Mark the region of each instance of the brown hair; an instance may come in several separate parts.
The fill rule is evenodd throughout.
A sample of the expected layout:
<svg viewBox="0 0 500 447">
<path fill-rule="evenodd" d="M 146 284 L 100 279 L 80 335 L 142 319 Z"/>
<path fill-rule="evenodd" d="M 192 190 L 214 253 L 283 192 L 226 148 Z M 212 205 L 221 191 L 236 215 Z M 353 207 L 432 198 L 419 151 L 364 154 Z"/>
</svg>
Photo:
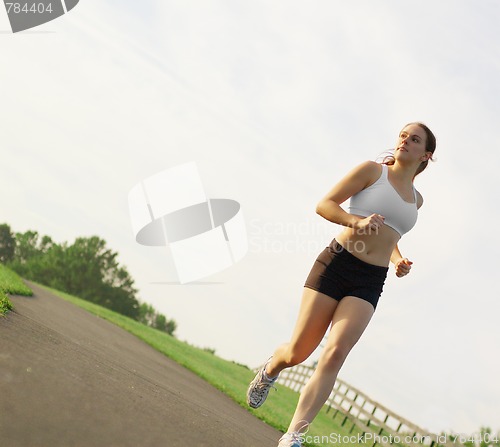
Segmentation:
<svg viewBox="0 0 500 447">
<path fill-rule="evenodd" d="M 436 148 L 436 138 L 432 131 L 424 124 L 420 122 L 412 122 L 404 126 L 403 129 L 410 125 L 414 124 L 419 126 L 425 131 L 426 135 L 426 151 L 431 152 L 431 156 L 428 160 L 421 162 L 415 173 L 414 177 L 426 169 L 429 160 L 434 161 L 432 157 Z M 382 164 L 391 165 L 395 164 L 395 159 L 393 154 L 384 157 Z"/>
</svg>

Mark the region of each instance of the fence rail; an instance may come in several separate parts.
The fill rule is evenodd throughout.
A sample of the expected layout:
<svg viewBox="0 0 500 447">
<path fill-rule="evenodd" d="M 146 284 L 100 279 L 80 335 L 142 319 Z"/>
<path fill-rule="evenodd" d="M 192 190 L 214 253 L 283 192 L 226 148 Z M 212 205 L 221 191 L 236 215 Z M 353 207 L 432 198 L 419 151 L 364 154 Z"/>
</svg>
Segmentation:
<svg viewBox="0 0 500 447">
<path fill-rule="evenodd" d="M 392 447 L 396 445 L 418 447 L 438 447 L 442 446 L 451 447 L 463 447 L 458 443 L 454 443 L 446 437 L 430 433 L 393 412 L 342 380 L 338 378 L 333 390 L 326 403 L 328 412 L 332 412 L 332 418 L 342 418 L 341 425 L 347 428 L 350 434 L 356 428 L 361 431 L 365 440 L 373 440 L 372 447 L 379 445 L 385 447 Z M 277 382 L 299 393 L 314 371 L 315 366 L 298 365 L 291 368 L 283 370 Z"/>
</svg>

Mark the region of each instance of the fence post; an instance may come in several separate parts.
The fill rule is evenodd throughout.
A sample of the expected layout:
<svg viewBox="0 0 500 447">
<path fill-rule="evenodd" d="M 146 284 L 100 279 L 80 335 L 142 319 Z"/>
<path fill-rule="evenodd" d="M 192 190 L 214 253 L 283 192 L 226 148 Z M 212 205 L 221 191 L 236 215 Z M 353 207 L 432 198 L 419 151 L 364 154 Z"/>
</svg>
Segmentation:
<svg viewBox="0 0 500 447">
<path fill-rule="evenodd" d="M 349 418 L 352 423 L 349 433 L 353 431 L 356 425 L 363 433 L 363 437 L 368 431 L 379 436 L 384 432 L 396 436 L 405 432 L 412 437 L 418 436 L 418 440 L 429 437 L 432 441 L 429 447 L 443 447 L 434 440 L 436 436 L 412 423 L 376 402 L 360 391 L 338 378 L 328 399 L 327 413 L 334 409 L 332 419 L 336 418 L 339 413 L 345 415 L 340 426 L 344 426 Z M 300 392 L 306 381 L 314 371 L 314 366 L 297 365 L 284 371 L 278 379 L 278 383 Z M 463 447 L 460 443 L 450 440 L 445 447 Z M 374 441 L 373 447 L 379 444 L 383 447 L 392 447 L 390 443 Z M 397 428 L 393 428 L 389 422 L 390 417 L 398 423 Z M 367 403 L 374 406 L 372 412 L 364 408 Z M 376 414 L 378 409 L 383 414 L 379 418 Z M 351 390 L 354 394 L 354 398 L 348 397 Z M 348 410 L 344 408 L 344 402 L 349 404 Z M 358 409 L 357 416 L 353 416 L 354 409 Z M 364 401 L 359 403 L 360 397 Z M 366 424 L 362 419 L 366 417 Z M 340 402 L 335 402 L 337 397 Z M 405 430 L 401 432 L 404 425 Z M 341 391 L 343 386 L 345 390 Z"/>
</svg>

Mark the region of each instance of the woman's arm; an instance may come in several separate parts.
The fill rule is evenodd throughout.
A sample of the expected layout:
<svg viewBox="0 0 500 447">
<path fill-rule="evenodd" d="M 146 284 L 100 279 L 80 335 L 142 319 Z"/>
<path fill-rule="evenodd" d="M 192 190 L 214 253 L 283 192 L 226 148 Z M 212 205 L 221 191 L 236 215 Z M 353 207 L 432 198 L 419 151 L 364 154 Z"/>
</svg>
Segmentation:
<svg viewBox="0 0 500 447">
<path fill-rule="evenodd" d="M 401 253 L 397 244 L 396 245 L 391 255 L 390 261 L 394 264 L 400 260 L 404 258 L 403 257 Z"/>
<path fill-rule="evenodd" d="M 332 222 L 338 224 L 348 227 L 357 228 L 368 226 L 382 226 L 384 217 L 377 214 L 364 218 L 352 215 L 348 213 L 339 206 L 341 204 L 354 195 L 375 182 L 380 175 L 380 165 L 372 161 L 367 161 L 356 167 L 337 183 L 321 200 L 316 207 L 316 211 L 319 215 Z"/>
<path fill-rule="evenodd" d="M 412 262 L 407 259 L 409 258 L 403 258 L 401 253 L 397 244 L 396 245 L 391 255 L 390 261 L 395 265 L 396 273 L 397 276 L 400 277 L 404 276 L 410 272 L 411 268 Z M 421 207 L 423 203 L 423 198 L 421 194 L 417 191 L 417 210 Z"/>
<path fill-rule="evenodd" d="M 407 275 L 410 271 L 412 263 L 408 258 L 403 258 L 401 253 L 397 244 L 396 245 L 392 252 L 390 261 L 394 264 L 396 271 L 396 276 L 401 277 Z"/>
</svg>

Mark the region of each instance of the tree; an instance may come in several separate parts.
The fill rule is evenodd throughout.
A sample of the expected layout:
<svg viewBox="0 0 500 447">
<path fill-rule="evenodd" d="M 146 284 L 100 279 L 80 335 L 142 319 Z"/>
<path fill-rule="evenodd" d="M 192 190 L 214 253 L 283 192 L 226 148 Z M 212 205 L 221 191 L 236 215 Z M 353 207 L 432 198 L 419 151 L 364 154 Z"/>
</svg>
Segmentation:
<svg viewBox="0 0 500 447">
<path fill-rule="evenodd" d="M 156 311 L 152 306 L 145 303 L 142 303 L 139 308 L 139 314 L 138 321 L 146 325 L 167 333 L 173 336 L 177 326 L 176 322 L 173 320 L 169 320 L 162 314 Z"/>
<path fill-rule="evenodd" d="M 139 304 L 135 296 L 137 291 L 133 286 L 134 282 L 125 268 L 119 266 L 117 260 L 118 254 L 107 248 L 105 241 L 96 236 L 88 238 L 77 238 L 73 244 L 65 251 L 65 268 L 62 277 L 66 291 L 79 295 L 83 298 L 109 308 L 136 319 L 139 314 Z"/>
<path fill-rule="evenodd" d="M 37 232 L 29 230 L 24 233 L 16 233 L 15 238 L 14 258 L 9 263 L 9 267 L 16 271 L 20 275 L 28 279 L 37 280 L 39 276 L 36 271 L 40 269 L 40 263 L 43 262 L 42 259 L 52 248 L 55 245 L 49 236 L 45 236 L 40 240 Z"/>
<path fill-rule="evenodd" d="M 26 264 L 26 262 L 32 259 L 40 254 L 40 250 L 38 246 L 38 232 L 29 230 L 24 233 L 16 233 L 15 260 L 21 264 Z"/>
<path fill-rule="evenodd" d="M 15 246 L 15 239 L 10 227 L 8 224 L 0 224 L 0 262 L 5 264 L 13 260 L 14 256 Z"/>
<path fill-rule="evenodd" d="M 165 331 L 166 332 L 171 335 L 174 336 L 176 335 L 174 334 L 177 327 L 177 324 L 175 320 L 171 319 L 167 321 Z"/>
<path fill-rule="evenodd" d="M 166 317 L 162 314 L 157 313 L 156 316 L 154 323 L 154 327 L 159 330 L 165 332 L 166 332 L 167 326 L 167 321 Z"/>
<path fill-rule="evenodd" d="M 154 308 L 146 303 L 142 303 L 139 308 L 139 314 L 138 321 L 145 325 L 152 326 L 153 323 L 155 318 L 155 312 Z"/>
</svg>

